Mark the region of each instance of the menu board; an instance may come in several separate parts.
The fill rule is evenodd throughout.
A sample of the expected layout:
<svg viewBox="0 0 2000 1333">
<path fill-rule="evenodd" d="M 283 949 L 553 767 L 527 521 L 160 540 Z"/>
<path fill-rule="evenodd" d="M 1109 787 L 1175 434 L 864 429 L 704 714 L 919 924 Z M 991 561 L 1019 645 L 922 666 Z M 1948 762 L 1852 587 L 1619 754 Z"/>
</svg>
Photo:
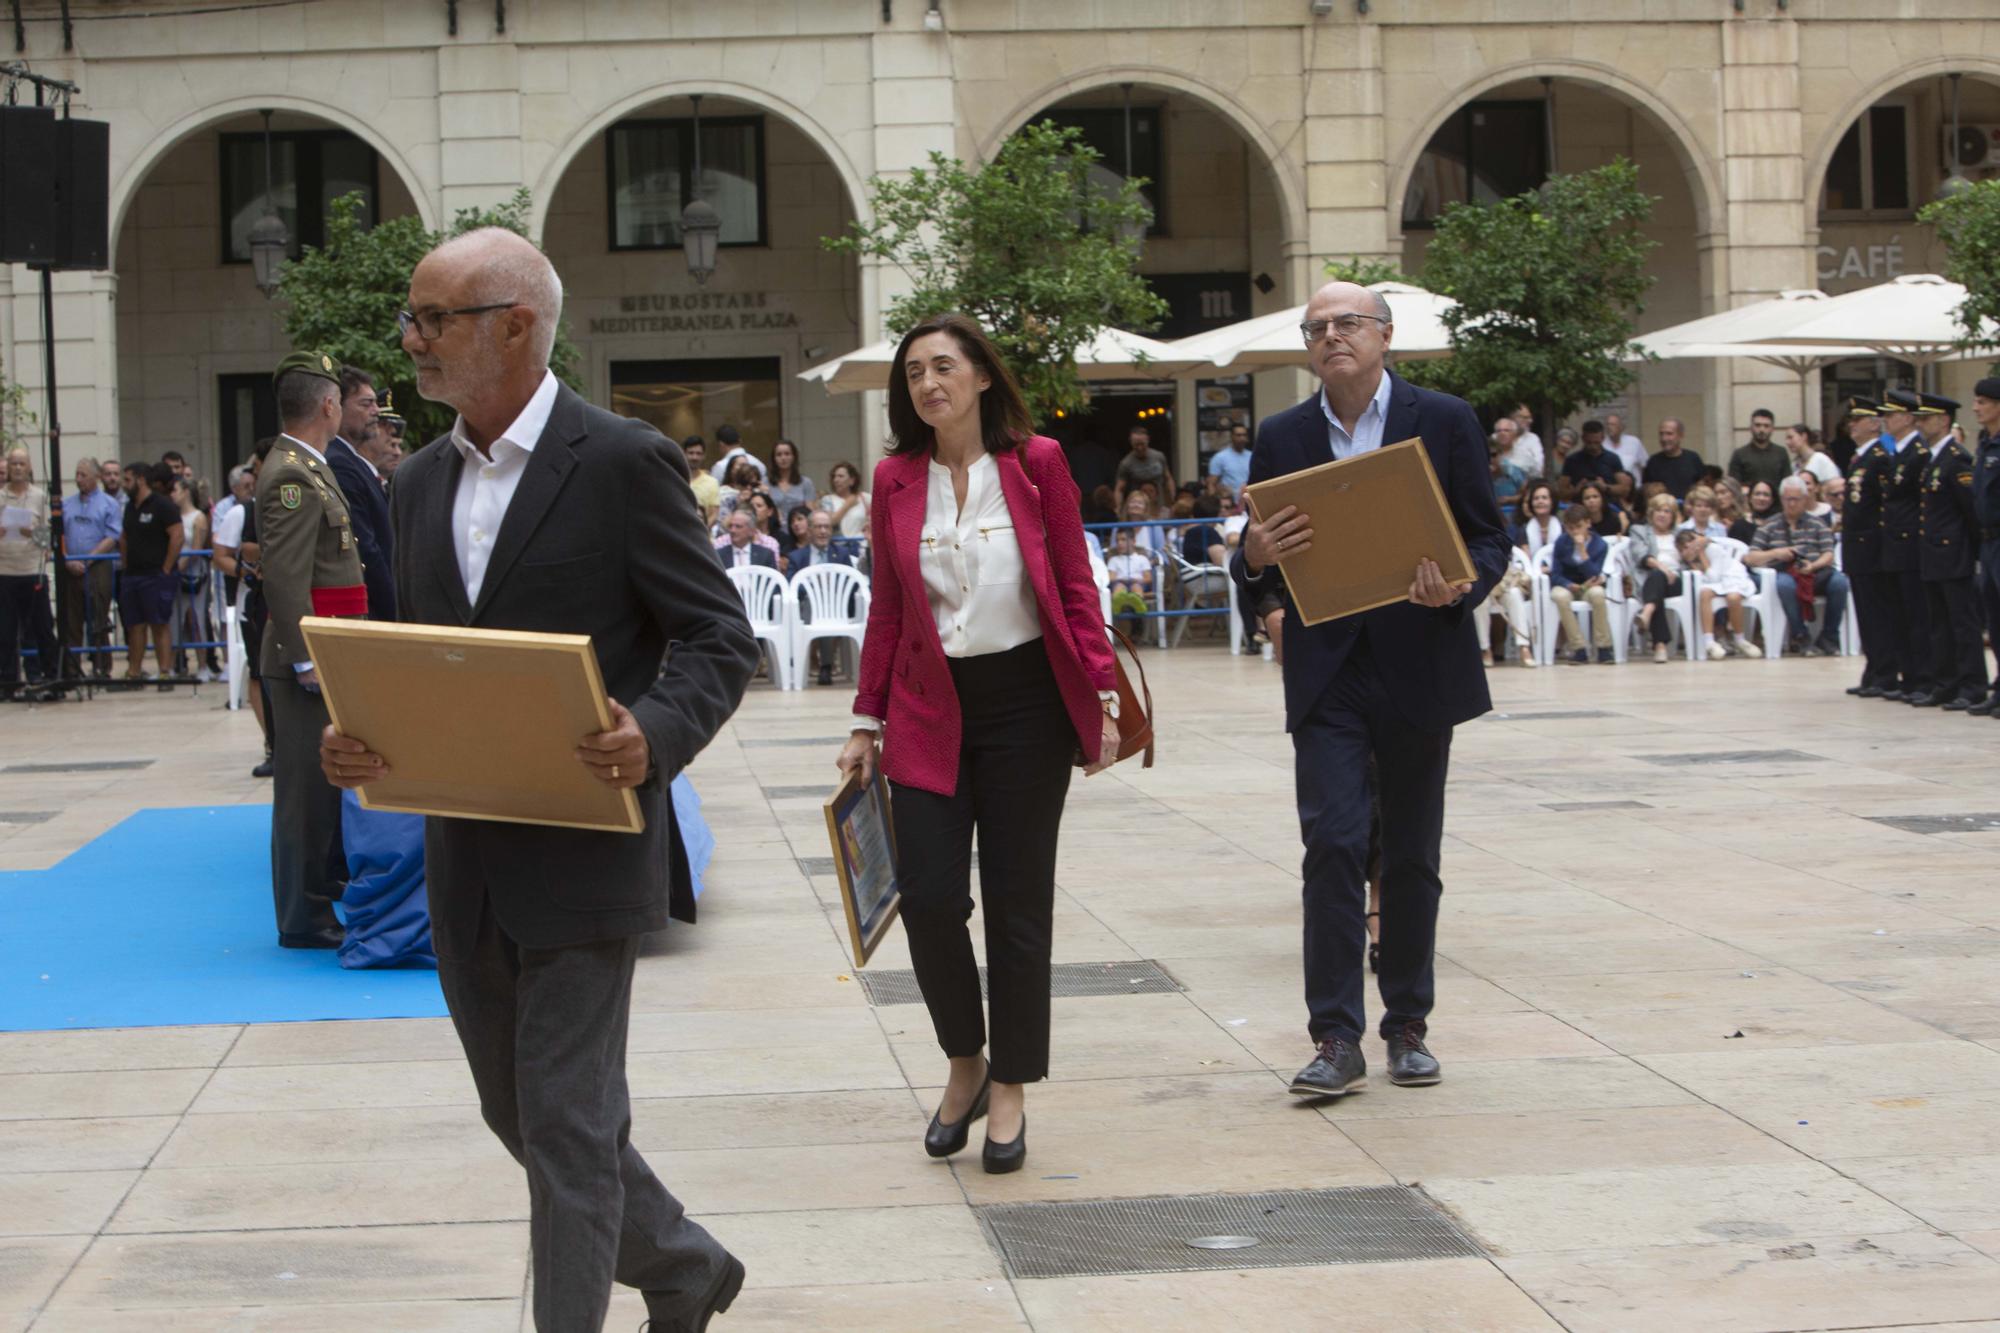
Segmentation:
<svg viewBox="0 0 2000 1333">
<path fill-rule="evenodd" d="M 1197 381 L 1195 386 L 1199 475 L 1206 476 L 1209 462 L 1213 455 L 1229 447 L 1231 430 L 1237 425 L 1253 427 L 1253 390 L 1250 374 L 1243 374 Z"/>
</svg>

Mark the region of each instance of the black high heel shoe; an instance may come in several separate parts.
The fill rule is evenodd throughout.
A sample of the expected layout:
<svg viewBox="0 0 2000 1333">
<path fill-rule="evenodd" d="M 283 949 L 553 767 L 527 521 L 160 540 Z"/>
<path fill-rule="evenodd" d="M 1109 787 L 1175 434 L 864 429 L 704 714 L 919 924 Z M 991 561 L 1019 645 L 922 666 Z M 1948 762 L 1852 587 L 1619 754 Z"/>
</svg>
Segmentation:
<svg viewBox="0 0 2000 1333">
<path fill-rule="evenodd" d="M 1379 974 L 1380 943 L 1376 940 L 1370 940 L 1367 951 L 1367 960 L 1370 974 Z M 1379 920 L 1380 912 L 1370 912 L 1365 914 L 1365 919 L 1374 918 Z"/>
<path fill-rule="evenodd" d="M 1025 1134 L 1026 1128 L 1024 1113 L 1020 1132 L 1013 1141 L 1003 1144 L 997 1143 L 990 1137 L 986 1140 L 982 1154 L 982 1167 L 987 1174 L 1005 1174 L 1018 1171 L 1025 1162 L 1026 1152 Z"/>
<path fill-rule="evenodd" d="M 963 1149 L 967 1144 L 970 1124 L 986 1115 L 991 1081 L 989 1073 L 963 1117 L 949 1125 L 941 1121 L 941 1107 L 935 1112 L 924 1136 L 924 1149 L 933 1158 L 947 1157 Z"/>
</svg>

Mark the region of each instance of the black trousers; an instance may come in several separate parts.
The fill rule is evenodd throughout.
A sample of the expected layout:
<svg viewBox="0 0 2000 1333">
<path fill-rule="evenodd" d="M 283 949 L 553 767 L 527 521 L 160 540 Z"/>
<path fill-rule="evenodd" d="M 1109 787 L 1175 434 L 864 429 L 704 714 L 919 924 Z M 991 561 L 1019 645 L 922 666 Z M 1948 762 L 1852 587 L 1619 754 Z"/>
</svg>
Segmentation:
<svg viewBox="0 0 2000 1333">
<path fill-rule="evenodd" d="M 1677 574 L 1670 577 L 1662 570 L 1650 569 L 1646 573 L 1642 587 L 1641 604 L 1651 604 L 1656 608 L 1649 623 L 1649 635 L 1651 642 L 1657 645 L 1671 644 L 1672 639 L 1672 618 L 1663 605 L 1666 599 L 1680 595 L 1682 588 L 1681 576 Z"/>
<path fill-rule="evenodd" d="M 1924 586 L 1928 602 L 1933 670 L 1937 688 L 1951 698 L 1984 699 L 1988 686 L 1979 597 L 1972 578 L 1929 581 Z"/>
<path fill-rule="evenodd" d="M 1891 688 L 1883 634 L 1878 621 L 1879 608 L 1876 597 L 1875 573 L 1850 573 L 1848 577 L 1850 588 L 1850 606 L 1859 633 L 1864 661 L 1860 682 L 1861 687 Z"/>
<path fill-rule="evenodd" d="M 59 656 L 49 612 L 46 587 L 40 574 L 0 576 L 0 683 L 16 684 L 24 677 L 21 649 L 32 645 L 37 654 L 32 667 L 26 674 L 32 679 L 54 681 L 60 670 Z"/>
<path fill-rule="evenodd" d="M 327 781 L 319 765 L 320 735 L 330 720 L 324 697 L 274 673 L 267 686 L 273 737 L 272 882 L 277 929 L 282 933 L 301 934 L 340 926 L 331 904 L 341 895 L 343 877 L 335 868 L 344 867 L 339 828 L 340 792 Z"/>
<path fill-rule="evenodd" d="M 962 733 L 955 793 L 947 796 L 892 782 L 903 919 L 915 972 L 941 1047 L 948 1057 L 974 1056 L 989 1045 L 977 966 L 968 927 L 972 909 L 970 857 L 977 836 L 988 973 L 991 1078 L 1002 1083 L 1028 1083 L 1046 1078 L 1049 1058 L 1051 925 L 1058 832 L 1078 743 L 1040 639 L 1036 639 L 1005 652 L 948 660 L 960 704 Z"/>
<path fill-rule="evenodd" d="M 1884 608 L 1883 620 L 1891 626 L 1891 636 L 1897 648 L 1901 690 L 1905 693 L 1930 693 L 1937 684 L 1932 666 L 1933 658 L 1927 593 L 1917 570 L 1880 573 L 1878 587 Z"/>
<path fill-rule="evenodd" d="M 1436 920 L 1442 889 L 1439 867 L 1451 730 L 1423 731 L 1408 724 L 1390 701 L 1365 637 L 1293 732 L 1296 785 L 1304 847 L 1303 876 L 1305 992 L 1312 1040 L 1338 1037 L 1354 1042 L 1364 1033 L 1364 961 L 1371 824 L 1370 760 L 1379 819 L 1381 909 L 1379 985 L 1383 1008 L 1379 1030 L 1385 1035 L 1407 1022 L 1424 1022 L 1433 1006 Z"/>
<path fill-rule="evenodd" d="M 1986 631 L 1996 654 L 1996 666 L 2000 666 L 2000 539 L 1984 541 L 1981 550 L 1979 573 L 1979 586 Z"/>
<path fill-rule="evenodd" d="M 726 1251 L 661 1184 L 629 1140 L 631 1120 L 626 1060 L 631 991 L 639 941 L 629 938 L 549 950 L 528 949 L 509 937 L 486 906 L 468 956 L 438 955 L 440 983 L 478 1091 L 484 1120 L 527 1173 L 535 1327 L 545 1333 L 602 1329 L 614 1281 L 641 1289 L 656 1327 L 679 1327 L 728 1262 Z"/>
<path fill-rule="evenodd" d="M 84 574 L 74 574 L 65 569 L 63 573 L 67 589 L 67 601 L 62 629 L 62 640 L 65 650 L 84 647 L 87 628 L 89 647 L 98 648 L 110 642 L 110 619 L 114 604 L 114 571 L 110 561 L 87 561 Z M 113 671 L 113 654 L 109 650 L 82 655 L 65 652 L 65 675 L 80 678 L 86 655 L 93 661 L 99 679 L 108 678 Z"/>
</svg>

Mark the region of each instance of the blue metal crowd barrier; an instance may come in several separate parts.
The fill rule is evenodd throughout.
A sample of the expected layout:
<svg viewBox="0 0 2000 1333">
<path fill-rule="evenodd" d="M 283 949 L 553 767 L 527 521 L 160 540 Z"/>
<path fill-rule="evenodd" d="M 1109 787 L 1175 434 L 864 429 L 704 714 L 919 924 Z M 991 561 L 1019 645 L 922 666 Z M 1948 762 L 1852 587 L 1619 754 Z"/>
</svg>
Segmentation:
<svg viewBox="0 0 2000 1333">
<path fill-rule="evenodd" d="M 1220 533 L 1226 519 L 1190 517 L 1083 524 L 1086 531 L 1113 534 L 1121 530 L 1150 528 L 1176 531 L 1162 533 L 1162 546 L 1138 548 L 1144 553 L 1161 557 L 1152 561 L 1154 568 L 1151 590 L 1153 609 L 1145 612 L 1122 612 L 1120 618 L 1146 619 L 1155 625 L 1157 642 L 1162 647 L 1167 646 L 1167 625 L 1169 621 L 1199 617 L 1221 617 L 1233 623 L 1227 632 L 1234 635 L 1235 599 L 1232 593 L 1223 606 L 1170 608 L 1165 603 L 1168 579 L 1163 575 L 1169 568 L 1178 572 L 1178 565 L 1166 558 L 1170 548 L 1177 553 L 1179 540 L 1186 529 L 1207 525 Z M 1108 537 L 1101 539 L 1106 560 L 1114 553 Z"/>
<path fill-rule="evenodd" d="M 113 636 L 100 644 L 91 640 L 96 618 L 91 579 L 82 579 L 83 606 L 80 615 L 81 643 L 62 649 L 74 665 L 89 657 L 129 653 L 129 644 L 124 641 L 115 592 L 108 618 Z M 189 654 L 227 652 L 231 646 L 226 637 L 180 637 L 188 622 L 185 593 L 177 593 L 170 649 L 177 659 Z M 179 558 L 209 559 L 204 596 L 207 606 L 207 626 L 212 635 L 227 624 L 227 603 L 223 595 L 224 579 L 213 567 L 214 549 L 183 549 Z M 25 633 L 16 637 L 24 677 L 30 660 L 39 664 L 40 655 Z M 115 571 L 120 557 L 113 553 L 65 557 L 60 563 L 110 564 Z M 179 673 L 173 676 L 152 678 L 150 683 L 202 683 L 195 673 Z M 73 679 L 98 684 L 114 684 L 125 678 L 109 675 L 88 679 L 78 670 Z M 61 577 L 68 571 L 52 567 L 52 578 Z M 54 627 L 60 642 L 63 626 Z M 220 669 L 215 679 L 219 683 L 225 678 Z"/>
</svg>

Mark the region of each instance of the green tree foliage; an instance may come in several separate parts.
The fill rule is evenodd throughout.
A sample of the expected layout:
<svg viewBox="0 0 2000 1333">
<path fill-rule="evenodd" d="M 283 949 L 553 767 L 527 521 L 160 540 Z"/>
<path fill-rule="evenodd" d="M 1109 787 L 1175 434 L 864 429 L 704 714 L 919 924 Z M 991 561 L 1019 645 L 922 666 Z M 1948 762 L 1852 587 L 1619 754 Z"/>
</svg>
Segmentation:
<svg viewBox="0 0 2000 1333">
<path fill-rule="evenodd" d="M 885 317 L 895 337 L 933 314 L 957 310 L 979 321 L 1000 348 L 1038 421 L 1087 408 L 1087 398 L 1073 360 L 1077 349 L 1106 327 L 1150 330 L 1169 310 L 1135 270 L 1149 213 L 1136 177 L 1111 190 L 1091 180 L 1097 155 L 1076 131 L 1045 122 L 1028 126 L 1004 144 L 991 163 L 977 170 L 933 152 L 929 165 L 901 179 L 877 178 L 871 186 L 872 224 L 851 223 L 847 234 L 822 240 L 829 250 L 886 259 L 910 277 L 914 290 L 894 299 Z"/>
<path fill-rule="evenodd" d="M 1340 281 L 1369 286 L 1379 282 L 1392 281 L 1417 286 L 1423 285 L 1402 272 L 1399 265 L 1381 259 L 1352 256 L 1345 261 L 1329 260 L 1324 266 L 1324 275 L 1327 281 Z"/>
<path fill-rule="evenodd" d="M 1966 287 L 1968 295 L 1956 314 L 1968 345 L 1991 347 L 1994 341 L 1984 330 L 2000 320 L 2000 179 L 1980 182 L 1952 197 L 1926 206 L 1918 215 L 1920 221 L 1935 225 L 1948 253 L 1944 276 Z"/>
<path fill-rule="evenodd" d="M 527 236 L 531 194 L 524 188 L 501 206 L 460 210 L 445 233 L 430 231 L 413 215 L 384 220 L 369 228 L 362 224 L 363 195 L 353 192 L 334 201 L 327 221 L 325 246 L 303 248 L 300 258 L 281 267 L 278 297 L 285 303 L 284 332 L 293 347 L 321 350 L 340 362 L 369 372 L 378 387 L 392 390 L 395 408 L 410 423 L 405 442 L 413 448 L 449 430 L 454 415 L 449 408 L 419 398 L 409 357 L 402 349 L 395 315 L 406 303 L 411 274 L 425 254 L 446 238 L 493 225 Z M 577 388 L 577 354 L 565 327 L 559 328 L 551 362 L 558 377 Z"/>
<path fill-rule="evenodd" d="M 1622 158 L 1590 171 L 1552 176 L 1541 188 L 1489 204 L 1453 204 L 1441 215 L 1424 263 L 1422 285 L 1459 302 L 1444 318 L 1454 346 L 1450 358 L 1398 367 L 1412 379 L 1495 409 L 1523 402 L 1539 407 L 1543 421 L 1556 422 L 1584 405 L 1613 397 L 1630 381 L 1636 316 L 1653 281 L 1644 271 L 1648 254 L 1658 244 L 1639 233 L 1656 202 L 1640 188 L 1637 167 Z"/>
<path fill-rule="evenodd" d="M 27 408 L 27 392 L 26 387 L 0 376 L 0 454 L 17 446 L 30 446 L 38 424 L 38 417 Z M 42 470 L 38 459 L 37 474 Z"/>
</svg>

